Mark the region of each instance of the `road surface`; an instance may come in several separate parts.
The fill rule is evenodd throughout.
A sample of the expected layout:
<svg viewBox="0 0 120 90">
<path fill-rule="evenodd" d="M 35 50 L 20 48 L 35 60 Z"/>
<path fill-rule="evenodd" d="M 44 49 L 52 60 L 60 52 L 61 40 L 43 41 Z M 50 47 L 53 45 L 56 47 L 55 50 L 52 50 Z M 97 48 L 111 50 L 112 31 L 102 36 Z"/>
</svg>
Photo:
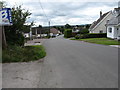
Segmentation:
<svg viewBox="0 0 120 90">
<path fill-rule="evenodd" d="M 41 75 L 39 84 L 39 88 L 117 88 L 118 86 L 118 48 L 103 45 L 93 44 L 89 43 L 80 41 L 76 41 L 65 39 L 61 36 L 59 37 L 47 40 L 44 43 L 47 53 L 47 55 L 43 64 L 42 65 Z"/>
</svg>

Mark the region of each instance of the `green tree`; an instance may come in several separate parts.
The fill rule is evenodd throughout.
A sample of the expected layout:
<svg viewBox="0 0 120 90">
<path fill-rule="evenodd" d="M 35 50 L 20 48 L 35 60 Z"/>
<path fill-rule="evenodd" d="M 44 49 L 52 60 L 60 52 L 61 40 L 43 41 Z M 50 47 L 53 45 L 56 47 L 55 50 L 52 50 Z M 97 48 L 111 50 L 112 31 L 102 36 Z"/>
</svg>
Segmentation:
<svg viewBox="0 0 120 90">
<path fill-rule="evenodd" d="M 5 8 L 6 6 L 6 2 L 4 1 L 0 1 L 0 8 Z"/>
<path fill-rule="evenodd" d="M 68 24 L 66 24 L 65 27 L 66 29 L 70 29 L 72 27 Z"/>
<path fill-rule="evenodd" d="M 70 29 L 66 29 L 64 32 L 64 36 L 65 38 L 69 38 L 72 37 L 72 30 Z"/>
<path fill-rule="evenodd" d="M 17 7 L 13 7 L 11 11 L 12 15 L 12 19 L 13 25 L 5 27 L 6 37 L 8 44 L 17 45 L 23 45 L 24 43 L 24 38 L 23 33 L 26 28 L 27 25 L 25 25 L 28 18 L 31 18 L 29 17 L 31 14 L 28 10 L 22 9 L 21 5 Z M 33 25 L 33 21 L 30 25 L 27 26 L 31 27 Z"/>
</svg>

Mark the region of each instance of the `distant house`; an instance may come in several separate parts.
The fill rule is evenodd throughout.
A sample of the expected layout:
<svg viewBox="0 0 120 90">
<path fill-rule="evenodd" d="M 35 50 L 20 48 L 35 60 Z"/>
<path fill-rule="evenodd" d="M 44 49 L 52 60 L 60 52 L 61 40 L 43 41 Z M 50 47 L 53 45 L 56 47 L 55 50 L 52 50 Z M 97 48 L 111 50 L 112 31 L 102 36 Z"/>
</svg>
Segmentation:
<svg viewBox="0 0 120 90">
<path fill-rule="evenodd" d="M 24 28 L 23 35 L 25 38 L 29 38 L 30 36 L 30 26 L 24 25 Z"/>
<path fill-rule="evenodd" d="M 50 31 L 50 35 L 53 36 L 57 36 L 61 33 L 60 32 L 59 30 L 55 28 L 51 28 Z"/>
<path fill-rule="evenodd" d="M 113 14 L 115 16 L 108 21 L 107 22 L 106 27 L 107 25 L 107 37 L 109 38 L 116 39 L 120 39 L 120 5 L 119 7 L 114 9 Z M 119 1 L 119 3 L 120 3 L 120 2 Z"/>
<path fill-rule="evenodd" d="M 78 33 L 80 30 L 77 26 L 75 27 L 73 27 L 72 32 L 73 33 Z"/>
<path fill-rule="evenodd" d="M 31 37 L 30 36 L 30 33 L 24 33 L 24 37 L 27 38 Z"/>
<path fill-rule="evenodd" d="M 113 17 L 112 12 L 113 11 L 110 11 L 106 13 L 105 12 L 102 16 L 102 12 L 100 10 L 100 18 L 96 21 L 93 22 L 89 29 L 89 32 L 92 33 L 107 33 L 106 29 L 106 25 L 105 27 L 107 21 L 111 19 Z"/>
<path fill-rule="evenodd" d="M 46 37 L 49 31 L 49 27 L 41 27 L 43 28 L 39 27 L 33 27 L 32 30 L 32 36 L 38 38 Z"/>
</svg>

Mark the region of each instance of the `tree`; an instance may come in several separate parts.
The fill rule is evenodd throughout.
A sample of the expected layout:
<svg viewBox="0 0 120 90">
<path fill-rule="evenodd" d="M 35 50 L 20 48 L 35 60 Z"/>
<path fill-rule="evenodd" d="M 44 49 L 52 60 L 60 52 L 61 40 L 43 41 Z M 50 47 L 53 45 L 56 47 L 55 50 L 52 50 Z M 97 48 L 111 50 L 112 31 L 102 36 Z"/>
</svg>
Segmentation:
<svg viewBox="0 0 120 90">
<path fill-rule="evenodd" d="M 79 34 L 85 34 L 89 33 L 89 30 L 87 29 L 83 29 L 79 31 Z"/>
<path fill-rule="evenodd" d="M 5 27 L 6 37 L 8 43 L 14 45 L 24 45 L 24 38 L 23 33 L 27 25 L 26 25 L 25 25 L 28 18 L 31 18 L 29 17 L 31 14 L 28 10 L 22 9 L 21 5 L 17 7 L 13 7 L 11 11 L 12 15 L 12 20 L 13 24 L 14 25 Z M 30 26 L 29 24 L 28 26 L 31 27 L 33 25 L 33 21 Z"/>
<path fill-rule="evenodd" d="M 72 30 L 70 29 L 66 29 L 64 32 L 64 37 L 66 38 L 70 38 L 72 35 Z"/>
<path fill-rule="evenodd" d="M 0 1 L 0 8 L 5 8 L 6 6 L 6 2 L 4 1 Z"/>
<path fill-rule="evenodd" d="M 66 24 L 65 27 L 66 29 L 70 29 L 72 27 L 68 24 Z"/>
</svg>

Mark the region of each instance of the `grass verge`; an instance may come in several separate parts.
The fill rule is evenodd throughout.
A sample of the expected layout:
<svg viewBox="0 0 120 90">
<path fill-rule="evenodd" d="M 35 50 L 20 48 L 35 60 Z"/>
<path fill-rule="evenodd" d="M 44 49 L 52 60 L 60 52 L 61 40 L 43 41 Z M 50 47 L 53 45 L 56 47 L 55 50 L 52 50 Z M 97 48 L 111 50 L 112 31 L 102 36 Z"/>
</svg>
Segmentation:
<svg viewBox="0 0 120 90">
<path fill-rule="evenodd" d="M 45 57 L 46 55 L 46 53 L 44 47 L 41 45 L 38 45 L 34 46 L 30 46 L 22 47 L 16 46 L 8 47 L 8 48 L 3 50 L 2 53 L 2 61 L 3 63 L 16 62 L 25 62 L 38 60 Z"/>
<path fill-rule="evenodd" d="M 120 42 L 118 41 L 107 38 L 88 38 L 86 39 L 70 39 L 73 40 L 78 40 L 88 42 L 97 44 L 110 45 L 120 45 Z"/>
</svg>

